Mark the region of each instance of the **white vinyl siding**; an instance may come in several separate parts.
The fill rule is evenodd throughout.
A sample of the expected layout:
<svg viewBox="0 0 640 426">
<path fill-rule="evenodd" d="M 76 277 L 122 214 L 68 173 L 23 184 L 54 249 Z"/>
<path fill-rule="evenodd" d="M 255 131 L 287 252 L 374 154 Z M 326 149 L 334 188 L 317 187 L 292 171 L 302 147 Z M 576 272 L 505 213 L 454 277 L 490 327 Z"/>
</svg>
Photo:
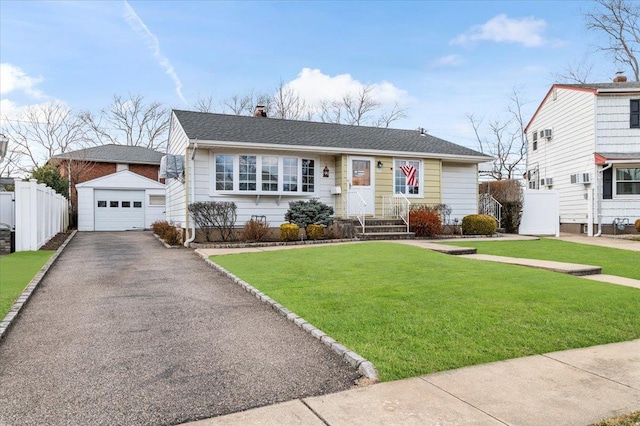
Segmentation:
<svg viewBox="0 0 640 426">
<path fill-rule="evenodd" d="M 596 96 L 591 92 L 556 88 L 555 101 L 553 94 L 548 97 L 529 126 L 527 134 L 528 146 L 527 170 L 537 174 L 538 186 L 541 179 L 553 178 L 553 186 L 539 186 L 539 190 L 556 189 L 560 194 L 560 219 L 562 223 L 586 223 L 589 205 L 586 195 L 589 189 L 586 185 L 571 184 L 571 174 L 582 173 L 594 173 L 593 156 L 595 145 L 595 125 L 594 120 Z M 553 134 L 551 139 L 540 138 L 540 130 L 551 129 Z M 533 131 L 538 131 L 537 150 L 533 151 Z"/>
<path fill-rule="evenodd" d="M 186 226 L 186 184 L 177 179 L 166 179 L 166 219 L 177 226 L 182 227 Z M 185 156 L 185 172 L 188 173 L 188 163 L 190 160 L 187 153 L 188 139 L 176 117 L 172 113 L 171 122 L 171 130 L 169 134 L 167 153 L 174 155 L 180 155 Z M 189 178 L 185 175 L 185 179 Z"/>
<path fill-rule="evenodd" d="M 477 213 L 478 197 L 477 174 L 477 164 L 442 163 L 442 202 L 451 208 L 450 220 L 458 219 L 460 223 L 464 216 Z"/>
<path fill-rule="evenodd" d="M 597 131 L 598 139 L 595 152 L 623 153 L 640 153 L 640 128 L 630 128 L 630 100 L 639 97 L 639 94 L 631 95 L 626 95 L 599 95 L 597 98 Z"/>
</svg>

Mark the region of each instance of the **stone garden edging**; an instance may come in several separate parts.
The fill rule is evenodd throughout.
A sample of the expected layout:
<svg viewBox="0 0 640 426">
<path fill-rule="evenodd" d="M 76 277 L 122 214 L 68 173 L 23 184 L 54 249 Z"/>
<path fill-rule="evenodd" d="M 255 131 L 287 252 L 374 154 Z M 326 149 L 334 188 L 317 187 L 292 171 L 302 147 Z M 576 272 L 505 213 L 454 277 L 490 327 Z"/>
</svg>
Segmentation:
<svg viewBox="0 0 640 426">
<path fill-rule="evenodd" d="M 292 322 L 315 338 L 319 340 L 354 368 L 358 370 L 362 375 L 373 382 L 378 382 L 379 378 L 378 373 L 373 363 L 343 345 L 293 312 L 289 310 L 257 289 L 209 259 L 206 255 L 196 251 L 197 254 L 210 266 L 228 277 L 246 291 L 252 294 L 260 301 L 269 305 L 281 315 Z"/>
</svg>

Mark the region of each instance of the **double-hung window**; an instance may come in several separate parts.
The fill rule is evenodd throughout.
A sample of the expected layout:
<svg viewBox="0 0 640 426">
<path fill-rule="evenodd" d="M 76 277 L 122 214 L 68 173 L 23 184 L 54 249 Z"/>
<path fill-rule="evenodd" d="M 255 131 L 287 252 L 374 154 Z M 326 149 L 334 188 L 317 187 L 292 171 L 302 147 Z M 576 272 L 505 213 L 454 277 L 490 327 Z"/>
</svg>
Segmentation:
<svg viewBox="0 0 640 426">
<path fill-rule="evenodd" d="M 616 186 L 616 195 L 620 196 L 633 195 L 640 195 L 640 167 L 620 167 L 615 169 Z"/>
<path fill-rule="evenodd" d="M 285 156 L 244 154 L 240 155 L 224 154 L 215 154 L 214 159 L 214 184 L 215 192 L 228 192 L 262 194 L 291 194 L 306 193 L 311 194 L 315 192 L 316 174 L 315 159 Z"/>
<path fill-rule="evenodd" d="M 394 179 L 393 186 L 395 195 L 399 193 L 409 196 L 418 196 L 422 194 L 421 190 L 422 164 L 421 160 L 402 160 L 398 159 L 394 161 Z"/>
</svg>

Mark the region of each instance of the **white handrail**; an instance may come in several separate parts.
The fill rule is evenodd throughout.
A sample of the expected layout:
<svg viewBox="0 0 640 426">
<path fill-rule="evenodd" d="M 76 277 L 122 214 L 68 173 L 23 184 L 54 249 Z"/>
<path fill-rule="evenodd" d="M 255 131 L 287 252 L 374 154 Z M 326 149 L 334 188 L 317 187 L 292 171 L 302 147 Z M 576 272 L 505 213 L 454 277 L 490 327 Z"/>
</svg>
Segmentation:
<svg viewBox="0 0 640 426">
<path fill-rule="evenodd" d="M 500 225 L 501 221 L 502 204 L 497 201 L 491 194 L 480 194 L 479 198 L 479 202 L 478 209 L 479 214 L 485 214 L 493 216 L 497 221 Z"/>
<path fill-rule="evenodd" d="M 356 191 L 351 191 L 351 193 L 355 193 L 358 196 L 359 200 L 357 214 L 356 216 L 362 227 L 362 232 L 364 235 L 365 231 L 365 215 L 367 203 L 366 202 L 360 193 Z"/>
<path fill-rule="evenodd" d="M 409 232 L 409 215 L 411 202 L 408 199 L 403 193 L 399 193 L 395 195 L 400 195 L 400 197 L 405 203 L 405 205 L 404 214 L 400 213 L 399 215 L 401 218 L 405 223 L 407 228 L 407 232 Z"/>
</svg>

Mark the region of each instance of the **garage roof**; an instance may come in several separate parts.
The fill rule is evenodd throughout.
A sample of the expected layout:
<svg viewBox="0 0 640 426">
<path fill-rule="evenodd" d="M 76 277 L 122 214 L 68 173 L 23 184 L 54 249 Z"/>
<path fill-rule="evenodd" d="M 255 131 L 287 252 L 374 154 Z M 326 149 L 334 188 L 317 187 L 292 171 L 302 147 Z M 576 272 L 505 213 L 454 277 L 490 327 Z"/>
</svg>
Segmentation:
<svg viewBox="0 0 640 426">
<path fill-rule="evenodd" d="M 63 160 L 68 159 L 84 161 L 115 163 L 140 164 L 160 165 L 161 159 L 164 154 L 154 150 L 138 146 L 108 144 L 64 153 L 53 156 L 51 160 Z"/>
</svg>

